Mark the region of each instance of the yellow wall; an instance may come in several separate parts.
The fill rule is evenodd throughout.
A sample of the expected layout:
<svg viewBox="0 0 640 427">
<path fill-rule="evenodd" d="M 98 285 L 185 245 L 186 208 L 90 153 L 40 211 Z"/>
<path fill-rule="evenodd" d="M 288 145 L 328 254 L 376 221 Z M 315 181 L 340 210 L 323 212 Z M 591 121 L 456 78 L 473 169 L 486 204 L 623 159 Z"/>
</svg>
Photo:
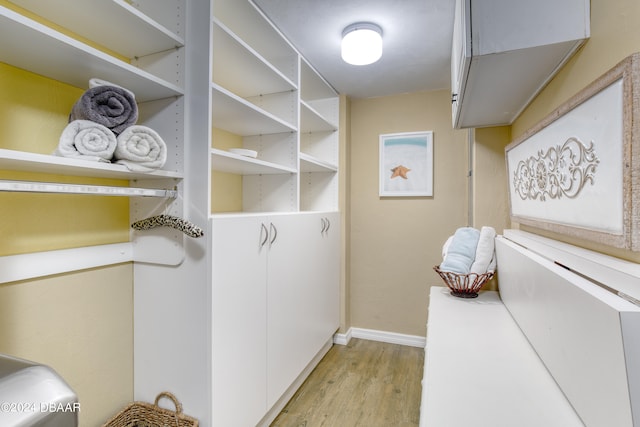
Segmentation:
<svg viewBox="0 0 640 427">
<path fill-rule="evenodd" d="M 640 50 L 640 3 L 635 0 L 591 0 L 591 37 L 587 42 L 512 125 L 512 135 L 514 139 L 521 135 L 572 96 L 577 93 L 627 56 Z M 640 255 L 618 250 L 587 242 L 521 226 L 520 228 L 546 235 L 578 245 L 636 261 L 640 261 Z"/>
<path fill-rule="evenodd" d="M 79 396 L 81 404 L 81 426 L 98 426 L 133 399 L 133 353 L 132 296 L 133 276 L 131 263 L 116 266 L 0 285 L 0 352 L 47 364 L 61 374 Z M 0 256 L 129 241 L 129 202 L 128 198 L 72 195 L 9 193 L 0 192 Z M 0 63 L 0 148 L 43 154 L 53 153 L 72 106 L 86 88 L 78 88 Z M 70 177 L 0 170 L 0 179 L 28 180 L 120 186 L 128 185 L 127 181 Z M 12 6 L 5 1 L 0 0 L 0 4 Z"/>
<path fill-rule="evenodd" d="M 467 131 L 452 130 L 449 90 L 376 98 L 351 100 L 350 170 L 350 306 L 351 324 L 355 327 L 415 335 L 425 335 L 429 286 L 443 286 L 442 280 L 431 268 L 441 262 L 441 248 L 443 243 L 458 227 L 467 225 L 468 206 L 467 179 L 468 160 Z M 434 134 L 434 196 L 425 198 L 380 198 L 378 194 L 378 178 L 379 134 L 417 131 L 432 130 Z"/>
<path fill-rule="evenodd" d="M 0 233 L 0 256 L 6 255 L 102 244 L 125 242 L 129 240 L 128 217 L 128 198 L 16 193 L 0 193 Z M 83 90 L 4 64 L 0 63 L 0 148 L 43 154 L 51 154 L 57 146 L 60 135 L 67 123 L 72 104 L 82 95 Z M 0 179 L 33 180 L 110 185 L 128 185 L 127 181 L 98 179 L 75 178 L 0 170 Z"/>
<path fill-rule="evenodd" d="M 235 174 L 212 171 L 211 176 L 211 213 L 236 212 L 242 212 L 242 176 Z M 218 128 L 212 128 L 212 144 L 214 148 L 225 150 L 242 147 L 242 137 Z"/>
<path fill-rule="evenodd" d="M 81 407 L 80 418 L 81 426 L 99 426 L 132 400 L 133 392 L 133 370 L 132 345 L 133 341 L 132 264 L 120 265 L 27 281 L 0 284 L 0 353 L 7 354 L 47 365 L 57 371 L 78 395 Z"/>
<path fill-rule="evenodd" d="M 591 0 L 591 37 L 586 43 L 514 123 L 512 127 L 512 134 L 515 139 L 556 108 L 570 97 L 578 92 L 627 56 L 640 50 L 640 2 L 633 0 Z"/>
<path fill-rule="evenodd" d="M 340 99 L 339 134 L 339 205 L 341 225 L 341 260 L 340 287 L 341 291 L 340 324 L 340 333 L 346 333 L 351 326 L 351 293 L 350 289 L 351 239 L 350 229 L 351 195 L 350 191 L 351 185 L 351 174 L 349 165 L 351 161 L 351 100 L 346 96 L 341 94 Z"/>
</svg>

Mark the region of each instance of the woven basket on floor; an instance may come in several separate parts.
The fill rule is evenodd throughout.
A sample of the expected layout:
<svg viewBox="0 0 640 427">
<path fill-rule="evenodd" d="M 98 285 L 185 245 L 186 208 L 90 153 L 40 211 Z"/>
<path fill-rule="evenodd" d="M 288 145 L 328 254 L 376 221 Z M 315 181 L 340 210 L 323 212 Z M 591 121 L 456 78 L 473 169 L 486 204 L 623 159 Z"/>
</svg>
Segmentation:
<svg viewBox="0 0 640 427">
<path fill-rule="evenodd" d="M 198 427 L 198 421 L 191 417 L 187 416 L 182 413 L 182 405 L 173 394 L 166 392 L 161 392 L 156 398 L 154 404 L 142 402 L 134 402 L 130 404 L 104 424 L 102 427 Z M 166 397 L 172 400 L 177 410 L 173 411 L 159 407 L 158 403 L 161 397 Z"/>
<path fill-rule="evenodd" d="M 452 295 L 463 298 L 474 298 L 478 296 L 478 292 L 486 282 L 492 278 L 495 272 L 489 272 L 481 274 L 472 273 L 466 274 L 461 274 L 448 271 L 441 271 L 437 265 L 433 268 L 437 272 L 447 285 L 451 291 Z"/>
</svg>

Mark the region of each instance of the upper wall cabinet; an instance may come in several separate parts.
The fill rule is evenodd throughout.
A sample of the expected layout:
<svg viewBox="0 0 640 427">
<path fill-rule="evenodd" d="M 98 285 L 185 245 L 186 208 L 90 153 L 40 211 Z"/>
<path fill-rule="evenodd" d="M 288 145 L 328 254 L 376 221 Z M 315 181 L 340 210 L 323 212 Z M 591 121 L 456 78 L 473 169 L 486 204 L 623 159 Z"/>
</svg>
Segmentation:
<svg viewBox="0 0 640 427">
<path fill-rule="evenodd" d="M 452 80 L 452 112 L 454 128 L 468 128 L 511 124 L 538 93 L 584 42 L 590 36 L 590 0 L 541 0 L 533 2 L 525 0 L 456 0 L 451 66 Z"/>
</svg>

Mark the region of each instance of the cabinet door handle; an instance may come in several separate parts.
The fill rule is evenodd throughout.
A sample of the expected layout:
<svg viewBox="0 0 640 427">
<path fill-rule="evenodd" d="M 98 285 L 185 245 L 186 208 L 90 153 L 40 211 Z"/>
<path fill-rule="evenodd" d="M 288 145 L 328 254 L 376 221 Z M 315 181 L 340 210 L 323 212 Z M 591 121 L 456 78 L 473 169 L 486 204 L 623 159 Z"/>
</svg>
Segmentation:
<svg viewBox="0 0 640 427">
<path fill-rule="evenodd" d="M 270 223 L 270 231 L 272 235 L 271 242 L 270 240 L 270 245 L 271 245 L 276 241 L 278 233 L 276 228 L 273 223 Z"/>
<path fill-rule="evenodd" d="M 321 234 L 324 234 L 327 228 L 327 226 L 325 218 L 321 218 Z"/>
<path fill-rule="evenodd" d="M 452 104 L 456 102 L 457 102 L 458 94 L 452 94 L 452 96 L 451 100 Z"/>
<path fill-rule="evenodd" d="M 269 233 L 264 223 L 261 223 L 260 238 L 260 248 L 264 247 L 264 246 L 268 240 Z"/>
<path fill-rule="evenodd" d="M 325 232 L 328 233 L 329 230 L 331 225 L 330 221 L 327 217 L 326 219 L 325 217 L 326 225 L 327 223 Z"/>
</svg>

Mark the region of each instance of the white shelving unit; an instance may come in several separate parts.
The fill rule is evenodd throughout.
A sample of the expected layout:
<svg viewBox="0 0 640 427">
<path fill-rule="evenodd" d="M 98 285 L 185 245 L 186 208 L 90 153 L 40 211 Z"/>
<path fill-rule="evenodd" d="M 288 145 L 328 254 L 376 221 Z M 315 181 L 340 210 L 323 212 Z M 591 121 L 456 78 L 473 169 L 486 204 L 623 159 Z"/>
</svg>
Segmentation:
<svg viewBox="0 0 640 427">
<path fill-rule="evenodd" d="M 300 178 L 301 182 L 300 200 L 301 210 L 307 211 L 330 210 L 338 210 L 338 155 L 339 135 L 338 131 L 339 113 L 339 101 L 330 85 L 312 69 L 305 59 L 301 57 L 300 68 L 300 103 L 301 107 L 300 128 Z"/>
<path fill-rule="evenodd" d="M 5 7 L 0 6 L 0 36 L 4 41 L 1 56 L 2 62 L 78 87 L 86 87 L 90 78 L 98 76 L 103 79 L 120 85 L 129 89 L 135 93 L 137 102 L 142 102 L 171 97 L 181 96 L 183 92 L 182 88 L 157 76 L 111 56 L 91 46 L 87 45 L 31 19 L 25 17 Z"/>
<path fill-rule="evenodd" d="M 212 392 L 211 417 L 213 426 L 246 425 L 268 425 L 331 344 L 333 334 L 339 326 L 339 255 L 340 229 L 338 207 L 339 97 L 331 87 L 249 0 L 212 0 L 210 109 L 212 132 L 209 165 L 211 196 L 241 201 L 242 208 L 234 211 L 211 212 L 211 263 L 206 275 L 211 278 L 211 304 Z M 256 150 L 257 158 L 245 157 L 229 152 L 230 147 Z M 242 366 L 250 366 L 249 371 L 238 368 Z"/>
<path fill-rule="evenodd" d="M 298 192 L 298 123 L 299 119 L 297 66 L 293 67 L 296 72 L 292 73 L 289 66 L 282 66 L 297 59 L 297 53 L 264 19 L 249 3 L 229 3 L 222 1 L 213 3 L 212 32 L 212 126 L 238 136 L 242 141 L 242 147 L 259 152 L 257 158 L 239 156 L 220 149 L 216 140 L 212 140 L 211 161 L 212 171 L 234 174 L 242 179 L 242 193 L 234 196 L 242 200 L 243 210 L 248 212 L 267 211 L 298 211 L 300 205 L 296 196 Z M 213 195 L 230 192 L 226 189 L 218 187 L 213 181 Z M 261 36 L 256 36 L 255 28 L 262 30 Z"/>
<path fill-rule="evenodd" d="M 212 125 L 242 138 L 242 147 L 258 151 L 258 160 L 230 155 L 217 147 L 217 141 L 213 139 L 212 160 L 212 171 L 236 174 L 242 177 L 243 194 L 237 196 L 243 200 L 243 212 L 271 210 L 292 212 L 309 211 L 335 211 L 338 207 L 338 142 L 339 100 L 335 91 L 297 52 L 273 26 L 269 25 L 260 11 L 248 5 L 239 5 L 228 2 L 214 2 L 213 43 Z M 215 196 L 217 183 L 212 182 Z M 269 162 L 265 166 L 260 160 Z"/>
<path fill-rule="evenodd" d="M 162 228 L 132 232 L 132 242 L 110 247 L 73 251 L 71 256 L 83 258 L 76 265 L 96 267 L 104 253 L 107 263 L 134 261 L 134 400 L 153 401 L 159 390 L 169 389 L 179 397 L 186 413 L 198 418 L 203 427 L 230 426 L 222 420 L 237 420 L 251 411 L 252 420 L 267 426 L 326 351 L 339 324 L 339 254 L 340 230 L 338 207 L 338 95 L 249 0 L 188 1 L 184 0 L 90 0 L 77 3 L 70 0 L 15 0 L 15 4 L 66 30 L 60 31 L 11 8 L 0 6 L 0 36 L 3 40 L 0 61 L 82 89 L 95 77 L 126 87 L 135 93 L 139 109 L 139 122 L 156 130 L 168 144 L 168 161 L 163 169 L 147 174 L 131 172 L 119 165 L 89 162 L 42 154 L 0 149 L 1 170 L 65 175 L 77 178 L 103 178 L 129 181 L 130 194 L 139 190 L 167 197 L 132 197 L 130 203 L 131 222 L 156 214 L 180 215 L 204 228 L 205 238 L 188 240 L 177 230 Z M 239 333 L 232 313 L 244 320 L 267 326 L 259 354 L 238 354 L 238 347 L 221 345 L 227 342 L 248 343 L 251 337 Z M 244 268 L 259 279 L 245 282 L 232 262 L 245 261 L 230 254 L 254 253 L 259 242 L 267 270 Z M 221 194 L 243 200 L 241 211 L 211 213 L 211 198 Z M 232 367 L 244 357 L 253 357 L 266 382 L 260 390 L 251 375 Z M 264 286 L 266 277 L 270 287 L 255 291 L 257 310 L 267 310 L 268 319 L 258 318 L 243 294 L 243 287 Z M 230 153 L 227 141 L 221 143 L 211 135 L 228 136 L 238 147 L 258 151 L 257 159 Z M 0 265 L 25 265 L 51 256 L 43 254 L 0 260 Z M 250 408 L 237 385 L 250 384 L 262 404 Z M 218 186 L 218 171 L 242 182 L 240 191 Z M 117 24 L 117 38 L 105 31 L 103 21 L 109 27 Z M 165 346 L 167 336 L 180 337 L 176 346 Z M 65 257 L 69 252 L 55 251 L 55 257 Z M 226 394 L 230 385 L 240 394 Z"/>
<path fill-rule="evenodd" d="M 84 0 L 80 2 L 73 0 L 60 0 L 43 2 L 39 0 L 13 0 L 12 3 L 46 18 L 55 23 L 122 55 L 131 58 L 146 56 L 184 46 L 184 39 L 124 0 Z M 114 29 L 114 23 L 117 23 L 117 29 Z"/>
<path fill-rule="evenodd" d="M 38 153 L 0 149 L 0 169 L 9 171 L 43 173 L 75 177 L 116 179 L 129 181 L 131 187 L 112 187 L 79 183 L 70 185 L 53 182 L 4 181 L 4 191 L 30 191 L 106 195 L 118 194 L 132 197 L 130 215 L 132 221 L 161 213 L 181 215 L 183 211 L 181 192 L 183 176 L 184 119 L 184 40 L 177 30 L 184 27 L 183 19 L 174 10 L 162 11 L 149 0 L 139 2 L 144 11 L 122 0 L 73 2 L 68 0 L 42 1 L 16 0 L 17 9 L 0 6 L 0 37 L 4 39 L 0 62 L 83 89 L 88 88 L 90 78 L 99 78 L 127 88 L 135 94 L 139 112 L 139 123 L 155 129 L 167 144 L 169 160 L 163 169 L 148 173 L 133 172 L 121 165 L 79 160 Z M 167 232 L 150 237 L 138 232 L 132 234 L 134 260 L 176 263 L 183 257 L 183 237 L 181 233 Z M 181 2 L 164 0 L 161 8 L 178 7 Z M 57 30 L 61 27 L 83 38 L 79 39 Z M 155 11 L 166 22 L 161 24 L 152 17 Z M 173 17 L 173 28 L 168 30 L 166 17 Z M 57 141 L 43 141 L 44 146 L 54 146 Z M 157 258 L 153 255 L 164 250 L 168 253 Z M 118 22 L 118 31 L 113 31 L 113 22 Z M 115 53 L 118 57 L 105 52 L 103 47 Z M 149 245 L 155 248 L 152 252 L 144 249 Z M 164 201 L 158 202 L 157 197 L 165 197 Z M 27 10 L 24 14 L 19 8 Z"/>
</svg>

